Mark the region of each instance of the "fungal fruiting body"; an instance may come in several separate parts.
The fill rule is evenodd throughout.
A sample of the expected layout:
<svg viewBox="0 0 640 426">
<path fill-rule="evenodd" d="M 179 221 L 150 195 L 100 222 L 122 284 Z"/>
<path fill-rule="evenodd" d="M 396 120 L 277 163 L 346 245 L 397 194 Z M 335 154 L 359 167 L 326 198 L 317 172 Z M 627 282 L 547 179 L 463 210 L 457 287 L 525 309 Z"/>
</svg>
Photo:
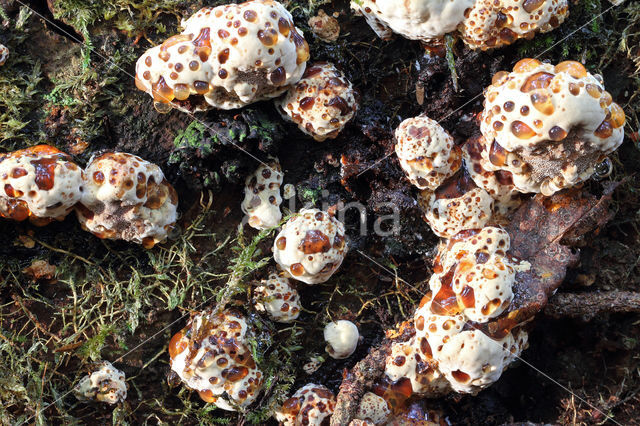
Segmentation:
<svg viewBox="0 0 640 426">
<path fill-rule="evenodd" d="M 317 15 L 312 17 L 308 20 L 308 24 L 315 36 L 321 40 L 328 43 L 331 42 L 335 42 L 338 38 L 340 34 L 340 25 L 336 18 L 325 13 L 324 10 L 320 9 Z"/>
<path fill-rule="evenodd" d="M 284 323 L 289 323 L 295 320 L 299 315 L 301 311 L 299 296 L 298 292 L 287 277 L 276 274 L 270 274 L 267 280 L 262 280 L 259 286 L 254 289 L 255 310 L 266 312 L 274 321 Z"/>
<path fill-rule="evenodd" d="M 531 39 L 538 32 L 544 33 L 552 30 L 560 25 L 568 15 L 568 0 L 476 0 L 471 10 L 465 13 L 465 18 L 458 28 L 466 44 L 473 49 L 480 49 L 484 50 L 508 45 L 522 38 Z"/>
<path fill-rule="evenodd" d="M 125 374 L 114 367 L 107 361 L 102 361 L 96 365 L 96 368 L 81 380 L 74 389 L 76 396 L 80 399 L 85 399 L 94 400 L 111 404 L 115 404 L 124 401 L 127 396 L 127 385 L 125 381 Z"/>
<path fill-rule="evenodd" d="M 108 152 L 91 159 L 84 173 L 85 181 L 83 195 L 76 209 L 77 215 L 82 227 L 100 238 L 125 240 L 142 244 L 147 248 L 153 247 L 156 243 L 164 241 L 176 222 L 178 200 L 176 191 L 166 180 L 160 168 L 156 165 L 131 154 L 116 152 Z"/>
<path fill-rule="evenodd" d="M 333 359 L 345 359 L 352 355 L 357 346 L 359 338 L 359 332 L 357 326 L 350 321 L 344 320 L 338 320 L 327 324 L 324 329 L 324 337 L 326 344 L 326 351 Z"/>
<path fill-rule="evenodd" d="M 283 179 L 283 175 L 281 167 L 277 159 L 271 159 L 268 163 L 260 165 L 253 174 L 247 177 L 245 184 L 245 196 L 241 206 L 243 213 L 248 216 L 248 224 L 254 228 L 261 230 L 277 226 L 282 218 L 280 207 L 282 200 L 280 193 L 280 189 Z"/>
<path fill-rule="evenodd" d="M 271 0 L 253 0 L 239 4 L 231 4 L 204 8 L 185 21 L 183 33 L 168 38 L 162 45 L 151 48 L 141 56 L 136 65 L 136 86 L 153 97 L 155 106 L 161 112 L 167 112 L 173 107 L 188 111 L 207 109 L 211 107 L 225 109 L 238 108 L 254 102 L 279 96 L 287 87 L 301 79 L 309 54 L 309 47 L 302 34 L 295 26 L 291 15 L 279 2 Z"/>
<path fill-rule="evenodd" d="M 0 217 L 21 221 L 28 218 L 37 225 L 44 225 L 54 220 L 62 220 L 72 210 L 74 205 L 79 201 L 83 193 L 83 171 L 72 161 L 70 156 L 49 145 L 39 145 L 32 147 L 0 155 Z"/>
<path fill-rule="evenodd" d="M 484 50 L 510 44 L 521 38 L 531 38 L 538 32 L 547 32 L 560 25 L 568 14 L 568 0 L 410 0 L 399 2 L 392 0 L 351 0 L 351 8 L 363 15 L 373 30 L 383 39 L 389 39 L 394 32 L 409 39 L 418 40 L 428 44 L 439 41 L 448 33 L 459 31 L 465 43 L 471 48 Z"/>
<path fill-rule="evenodd" d="M 440 38 L 446 34 L 455 31 L 458 26 L 465 18 L 465 11 L 474 5 L 474 0 L 409 0 L 401 2 L 394 0 L 351 0 L 351 8 L 364 16 L 367 22 L 380 38 L 387 39 L 394 33 L 400 34 L 406 38 L 426 42 L 430 42 Z"/>
<path fill-rule="evenodd" d="M 363 396 L 355 416 L 355 419 L 365 421 L 373 425 L 381 425 L 385 424 L 391 414 L 387 401 L 381 397 L 372 392 L 366 392 Z"/>
<path fill-rule="evenodd" d="M 8 48 L 4 45 L 0 44 L 0 66 L 4 65 L 9 56 L 10 52 Z"/>
<path fill-rule="evenodd" d="M 499 72 L 493 78 L 492 85 L 485 90 L 484 110 L 481 119 L 482 144 L 480 165 L 487 171 L 508 171 L 516 189 L 521 192 L 532 192 L 550 195 L 562 189 L 571 187 L 589 178 L 594 172 L 595 166 L 602 161 L 623 142 L 625 115 L 621 107 L 612 101 L 611 95 L 605 91 L 601 76 L 589 74 L 582 64 L 572 61 L 563 62 L 555 66 L 532 59 L 523 59 L 516 64 L 512 72 Z"/>
<path fill-rule="evenodd" d="M 350 82 L 346 79 L 345 75 L 332 64 L 325 62 L 318 62 L 309 66 L 305 71 L 302 79 L 288 89 L 284 96 L 275 101 L 276 107 L 283 117 L 296 123 L 301 130 L 318 141 L 335 138 L 348 122 L 355 114 L 358 108 L 357 93 Z"/>
<path fill-rule="evenodd" d="M 187 387 L 197 391 L 203 400 L 214 404 L 219 408 L 232 411 L 243 410 L 255 400 L 263 384 L 264 379 L 252 356 L 248 341 L 247 331 L 248 325 L 243 315 L 233 310 L 227 310 L 217 314 L 211 311 L 204 311 L 194 316 L 183 330 L 174 335 L 169 344 L 169 349 L 171 370 L 178 376 Z"/>
<path fill-rule="evenodd" d="M 340 266 L 348 250 L 348 246 L 345 237 L 344 225 L 332 215 L 317 209 L 303 209 L 298 214 L 287 221 L 275 239 L 273 249 L 275 260 L 282 269 L 291 275 L 293 279 L 309 284 L 316 284 L 326 282 Z"/>
<path fill-rule="evenodd" d="M 324 386 L 311 383 L 304 386 L 296 391 L 291 398 L 287 399 L 280 408 L 276 412 L 276 419 L 284 426 L 297 426 L 301 425 L 318 426 L 328 424 L 328 421 L 334 410 L 336 401 L 333 393 Z"/>
<path fill-rule="evenodd" d="M 401 166 L 411 183 L 420 189 L 427 189 L 434 190 L 448 178 L 454 175 L 461 165 L 461 150 L 454 142 L 452 137 L 435 121 L 423 115 L 404 120 L 395 131 L 395 151 Z"/>
<path fill-rule="evenodd" d="M 527 333 L 517 324 L 509 328 L 484 326 L 505 313 L 513 299 L 513 289 L 516 273 L 530 268 L 528 262 L 515 260 L 506 253 L 510 247 L 510 237 L 502 228 L 486 227 L 481 229 L 461 232 L 442 246 L 434 264 L 434 274 L 429 282 L 431 291 L 424 297 L 414 316 L 415 336 L 407 342 L 393 343 L 392 354 L 388 357 L 386 372 L 389 379 L 396 381 L 406 378 L 411 382 L 411 392 L 435 397 L 450 389 L 457 392 L 474 394 L 496 381 L 507 367 L 526 347 Z M 409 366 L 408 372 L 400 369 L 405 365 Z"/>
<path fill-rule="evenodd" d="M 445 238 L 449 238 L 464 230 L 480 228 L 486 225 L 491 220 L 494 200 L 484 189 L 477 187 L 467 173 L 460 173 L 448 179 L 434 191 L 428 190 L 421 191 L 418 196 L 418 203 L 424 212 L 424 218 L 436 235 Z"/>
</svg>

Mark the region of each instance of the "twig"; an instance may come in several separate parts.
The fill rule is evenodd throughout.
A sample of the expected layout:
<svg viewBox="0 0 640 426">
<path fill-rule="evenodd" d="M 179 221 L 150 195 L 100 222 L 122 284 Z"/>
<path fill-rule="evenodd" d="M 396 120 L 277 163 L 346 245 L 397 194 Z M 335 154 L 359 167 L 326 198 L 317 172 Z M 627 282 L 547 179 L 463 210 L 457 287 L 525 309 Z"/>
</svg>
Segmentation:
<svg viewBox="0 0 640 426">
<path fill-rule="evenodd" d="M 585 321 L 589 321 L 601 314 L 608 313 L 619 313 L 640 312 L 640 293 L 634 292 L 614 290 L 600 293 L 595 292 L 579 293 L 560 293 L 551 298 L 544 311 L 545 315 L 555 318 L 561 318 L 565 317 L 580 318 Z"/>
</svg>

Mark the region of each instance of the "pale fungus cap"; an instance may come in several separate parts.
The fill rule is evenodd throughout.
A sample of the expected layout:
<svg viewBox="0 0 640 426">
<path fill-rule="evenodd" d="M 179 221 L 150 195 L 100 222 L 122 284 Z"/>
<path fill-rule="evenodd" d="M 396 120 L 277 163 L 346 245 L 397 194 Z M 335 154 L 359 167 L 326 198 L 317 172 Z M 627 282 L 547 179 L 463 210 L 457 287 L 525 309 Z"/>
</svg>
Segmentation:
<svg viewBox="0 0 640 426">
<path fill-rule="evenodd" d="M 40 145 L 0 155 L 0 216 L 20 221 L 28 218 L 37 224 L 46 224 L 55 219 L 62 220 L 72 209 L 82 196 L 83 186 L 82 170 L 72 161 L 70 156 L 49 145 Z"/>
<path fill-rule="evenodd" d="M 372 392 L 366 392 L 361 399 L 360 404 L 356 413 L 355 419 L 367 421 L 374 425 L 383 425 L 391 415 L 389 405 L 385 399 Z"/>
<path fill-rule="evenodd" d="M 0 66 L 4 65 L 9 56 L 10 52 L 8 48 L 4 45 L 0 44 Z"/>
<path fill-rule="evenodd" d="M 320 356 L 314 356 L 310 357 L 308 362 L 303 365 L 303 371 L 308 375 L 310 375 L 316 372 L 320 367 L 324 361 L 324 359 Z"/>
<path fill-rule="evenodd" d="M 254 173 L 248 176 L 245 182 L 245 196 L 241 206 L 242 210 L 248 217 L 248 224 L 254 228 L 262 230 L 273 227 L 278 225 L 282 217 L 280 206 L 282 202 L 282 198 L 280 194 L 280 189 L 284 175 L 277 159 L 272 159 L 266 164 L 261 164 Z"/>
<path fill-rule="evenodd" d="M 449 238 L 464 230 L 480 228 L 486 225 L 492 217 L 493 199 L 484 189 L 473 187 L 467 190 L 459 191 L 460 187 L 455 183 L 458 177 L 454 176 L 449 184 L 444 185 L 434 192 L 427 190 L 421 191 L 418 196 L 418 202 L 424 213 L 424 217 L 435 234 L 443 238 Z M 446 189 L 451 187 L 456 189 L 452 192 Z"/>
<path fill-rule="evenodd" d="M 298 214 L 287 221 L 275 239 L 273 249 L 275 260 L 282 269 L 291 275 L 293 279 L 309 284 L 316 284 L 326 282 L 340 266 L 348 250 L 348 246 L 345 237 L 344 225 L 334 217 L 327 213 L 317 209 L 303 209 Z"/>
<path fill-rule="evenodd" d="M 253 0 L 238 4 L 230 4 L 213 7 L 205 7 L 185 21 L 183 32 L 166 40 L 162 45 L 149 49 L 136 63 L 136 86 L 154 97 L 156 108 L 161 112 L 167 112 L 173 107 L 188 111 L 193 111 L 210 108 L 233 109 L 255 102 L 279 96 L 286 88 L 300 79 L 309 56 L 309 47 L 300 30 L 295 27 L 292 16 L 281 3 L 271 0 Z"/>
<path fill-rule="evenodd" d="M 474 5 L 474 0 L 410 0 L 399 2 L 395 0 L 351 0 L 351 8 L 364 16 L 368 23 L 378 36 L 384 39 L 388 39 L 394 33 L 400 34 L 406 38 L 425 42 L 429 42 L 442 37 L 449 32 L 455 31 L 457 27 L 465 18 L 465 11 Z"/>
<path fill-rule="evenodd" d="M 193 317 L 185 329 L 173 336 L 169 344 L 171 370 L 176 373 L 186 386 L 198 392 L 201 398 L 206 402 L 213 403 L 219 408 L 232 411 L 243 410 L 256 399 L 265 380 L 252 357 L 248 341 L 247 331 L 248 325 L 243 315 L 233 310 L 227 310 L 218 314 L 205 311 Z"/>
<path fill-rule="evenodd" d="M 482 167 L 489 171 L 505 170 L 511 173 L 515 188 L 522 192 L 540 192 L 545 195 L 550 195 L 562 189 L 573 186 L 589 178 L 594 172 L 595 165 L 602 161 L 623 142 L 625 115 L 621 107 L 612 101 L 611 95 L 605 91 L 600 76 L 590 74 L 579 62 L 567 61 L 557 65 L 545 64 L 533 59 L 523 59 L 517 63 L 512 73 L 500 72 L 494 76 L 492 85 L 485 90 L 485 105 L 481 120 L 481 130 L 484 137 L 484 146 L 482 150 Z"/>
<path fill-rule="evenodd" d="M 127 385 L 125 381 L 125 374 L 114 367 L 107 361 L 103 361 L 97 364 L 96 369 L 86 376 L 79 382 L 74 390 L 76 396 L 80 399 L 94 400 L 111 404 L 115 404 L 124 401 L 127 396 Z"/>
<path fill-rule="evenodd" d="M 255 306 L 256 310 L 266 312 L 274 321 L 284 323 L 289 323 L 295 320 L 299 316 L 301 309 L 298 291 L 291 284 L 289 278 L 276 274 L 271 274 L 266 280 L 262 280 L 259 286 L 255 288 L 254 292 Z"/>
<path fill-rule="evenodd" d="M 295 392 L 293 396 L 284 402 L 282 406 L 275 414 L 278 421 L 285 426 L 297 426 L 301 425 L 316 426 L 320 426 L 327 423 L 334 410 L 336 402 L 334 394 L 324 386 L 311 383 L 306 385 Z"/>
<path fill-rule="evenodd" d="M 454 175 L 461 165 L 461 149 L 455 145 L 452 137 L 436 121 L 424 116 L 420 116 L 404 120 L 395 131 L 395 151 L 401 166 L 411 183 L 420 189 L 427 189 L 434 190 L 448 178 Z"/>
<path fill-rule="evenodd" d="M 465 18 L 458 28 L 466 44 L 473 49 L 480 49 L 485 50 L 511 44 L 517 40 L 523 38 L 532 39 L 537 32 L 545 33 L 552 30 L 560 25 L 568 15 L 568 0 L 476 0 L 470 11 L 465 12 Z"/>
<path fill-rule="evenodd" d="M 325 42 L 334 42 L 338 39 L 340 32 L 340 25 L 336 18 L 325 13 L 324 10 L 320 9 L 316 16 L 311 17 L 308 21 L 309 26 L 316 37 Z"/>
<path fill-rule="evenodd" d="M 288 89 L 284 96 L 275 100 L 276 107 L 283 117 L 297 124 L 300 129 L 318 141 L 335 138 L 355 114 L 358 108 L 357 92 L 353 88 L 352 84 L 346 79 L 345 75 L 332 64 L 325 62 L 318 62 L 309 66 L 305 71 L 302 79 Z"/>
<path fill-rule="evenodd" d="M 100 238 L 121 239 L 142 244 L 147 248 L 153 247 L 156 243 L 164 241 L 177 220 L 177 208 L 178 200 L 176 191 L 166 180 L 160 168 L 156 165 L 131 154 L 116 152 L 108 152 L 91 159 L 85 171 L 85 189 L 81 200 L 76 209 L 77 215 L 82 227 Z"/>
<path fill-rule="evenodd" d="M 326 351 L 333 359 L 345 359 L 352 355 L 357 346 L 359 338 L 359 332 L 357 326 L 350 321 L 344 320 L 339 320 L 327 324 L 324 329 L 324 339 L 327 344 Z"/>
</svg>

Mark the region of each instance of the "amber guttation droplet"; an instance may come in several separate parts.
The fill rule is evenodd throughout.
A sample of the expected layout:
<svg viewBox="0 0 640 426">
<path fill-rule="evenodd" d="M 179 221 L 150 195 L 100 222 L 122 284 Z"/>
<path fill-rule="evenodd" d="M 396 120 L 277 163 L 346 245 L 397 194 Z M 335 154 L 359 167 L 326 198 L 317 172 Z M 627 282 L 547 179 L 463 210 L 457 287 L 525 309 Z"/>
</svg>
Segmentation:
<svg viewBox="0 0 640 426">
<path fill-rule="evenodd" d="M 228 38 L 230 35 L 231 34 L 227 31 L 223 29 L 219 29 L 221 30 L 218 30 L 218 34 L 219 38 L 224 39 Z"/>
<path fill-rule="evenodd" d="M 505 71 L 498 71 L 492 78 L 492 85 L 499 86 L 503 84 L 504 83 L 503 79 L 508 76 L 509 73 Z"/>
<path fill-rule="evenodd" d="M 531 129 L 528 125 L 520 121 L 517 120 L 512 123 L 511 128 L 512 133 L 517 137 L 521 139 L 529 139 L 535 136 L 536 132 Z"/>
<path fill-rule="evenodd" d="M 97 171 L 93 173 L 93 180 L 99 185 L 103 184 L 105 178 L 103 173 L 101 171 Z"/>
<path fill-rule="evenodd" d="M 174 100 L 174 94 L 172 89 L 168 85 L 162 76 L 157 82 L 152 84 L 152 91 L 153 99 L 157 102 L 164 103 L 168 103 Z"/>
<path fill-rule="evenodd" d="M 466 373 L 465 373 L 460 370 L 455 370 L 451 372 L 452 375 L 455 380 L 461 383 L 466 383 L 470 380 L 470 376 Z"/>
<path fill-rule="evenodd" d="M 54 187 L 54 182 L 56 162 L 56 158 L 44 158 L 36 160 L 32 160 L 31 163 L 35 168 L 35 182 L 39 189 L 44 190 L 50 190 Z"/>
<path fill-rule="evenodd" d="M 174 359 L 175 357 L 186 349 L 188 345 L 187 341 L 183 339 L 184 334 L 181 332 L 177 332 L 171 339 L 168 346 L 169 353 L 171 359 Z"/>
<path fill-rule="evenodd" d="M 508 28 L 504 28 L 500 30 L 499 35 L 500 39 L 505 43 L 509 43 L 508 44 L 512 43 L 518 39 L 518 37 L 516 33 L 512 30 Z"/>
<path fill-rule="evenodd" d="M 21 196 L 22 194 L 21 192 L 16 190 L 9 184 L 5 184 L 4 187 L 4 191 L 7 196 L 14 198 Z"/>
<path fill-rule="evenodd" d="M 508 101 L 504 103 L 503 107 L 506 112 L 510 112 L 514 110 L 515 106 L 515 103 L 511 101 Z"/>
<path fill-rule="evenodd" d="M 300 102 L 300 108 L 305 111 L 310 109 L 313 107 L 315 100 L 315 98 L 313 97 L 304 97 Z"/>
<path fill-rule="evenodd" d="M 210 88 L 209 83 L 204 81 L 194 81 L 193 86 L 194 84 L 194 89 L 198 95 L 203 95 L 209 92 Z"/>
<path fill-rule="evenodd" d="M 241 380 L 248 375 L 248 369 L 243 366 L 235 366 L 224 370 L 221 373 L 222 377 L 232 382 L 236 382 Z"/>
<path fill-rule="evenodd" d="M 610 106 L 611 118 L 611 122 L 614 128 L 622 127 L 625 123 L 626 119 L 624 111 L 618 104 L 614 103 Z"/>
<path fill-rule="evenodd" d="M 534 11 L 544 4 L 544 0 L 525 0 L 523 4 L 523 9 L 528 13 L 530 13 Z"/>
<path fill-rule="evenodd" d="M 318 230 L 310 230 L 306 232 L 304 239 L 301 242 L 297 248 L 306 254 L 324 253 L 329 251 L 331 248 L 331 244 L 329 238 L 322 232 Z"/>
<path fill-rule="evenodd" d="M 225 69 L 221 69 L 218 71 L 218 75 L 221 79 L 225 79 L 228 75 L 227 71 Z"/>
<path fill-rule="evenodd" d="M 174 89 L 173 88 L 175 98 L 179 100 L 186 100 L 190 95 L 190 90 L 187 84 L 175 84 Z"/>
<path fill-rule="evenodd" d="M 268 46 L 273 46 L 277 41 L 278 36 L 275 32 L 275 30 L 259 30 L 257 34 L 258 38 L 261 42 L 264 45 L 270 47 Z"/>
<path fill-rule="evenodd" d="M 501 303 L 500 299 L 497 298 L 492 300 L 485 305 L 481 308 L 481 313 L 486 316 L 488 316 L 492 314 L 496 309 L 500 307 Z"/>
<path fill-rule="evenodd" d="M 535 59 L 529 58 L 524 58 L 517 62 L 514 66 L 513 71 L 519 73 L 523 73 L 531 71 L 541 65 L 541 62 Z"/>
<path fill-rule="evenodd" d="M 549 131 L 549 138 L 554 141 L 560 141 L 567 137 L 567 133 L 565 130 L 558 126 L 553 126 Z"/>
<path fill-rule="evenodd" d="M 351 113 L 351 108 L 346 100 L 340 96 L 336 96 L 326 103 L 326 106 L 329 106 L 334 107 L 339 109 L 341 113 L 341 115 L 347 115 L 350 111 Z"/>
<path fill-rule="evenodd" d="M 546 115 L 550 115 L 554 113 L 554 108 L 551 97 L 546 93 L 542 91 L 536 91 L 531 94 L 530 98 L 533 105 L 537 110 Z"/>
<path fill-rule="evenodd" d="M 464 286 L 460 294 L 460 301 L 465 308 L 473 308 L 475 305 L 475 300 L 474 291 L 472 287 L 468 286 Z"/>
<path fill-rule="evenodd" d="M 282 67 L 278 67 L 270 74 L 270 78 L 271 82 L 275 85 L 280 85 L 284 83 L 286 79 L 286 72 L 284 68 Z"/>
<path fill-rule="evenodd" d="M 556 73 L 564 72 L 568 73 L 572 77 L 578 79 L 586 77 L 588 73 L 585 67 L 581 63 L 574 61 L 565 61 L 556 65 L 554 69 Z"/>
<path fill-rule="evenodd" d="M 296 62 L 298 66 L 309 59 L 310 55 L 308 43 L 306 41 L 296 30 L 296 29 L 292 27 L 292 38 L 296 47 L 297 58 Z"/>
<path fill-rule="evenodd" d="M 278 22 L 278 28 L 280 33 L 285 36 L 285 37 L 289 35 L 290 31 L 290 25 L 288 21 L 284 18 L 280 18 Z"/>
<path fill-rule="evenodd" d="M 218 53 L 218 60 L 220 64 L 225 64 L 229 57 L 229 48 L 226 48 L 224 49 Z"/>
<path fill-rule="evenodd" d="M 507 152 L 495 139 L 490 148 L 489 155 L 489 159 L 492 164 L 499 167 L 506 164 Z"/>
<path fill-rule="evenodd" d="M 211 53 L 210 30 L 209 26 L 201 29 L 200 33 L 198 35 L 193 41 L 194 46 L 196 46 L 194 53 L 199 56 L 200 60 L 203 62 L 207 61 Z"/>
<path fill-rule="evenodd" d="M 429 344 L 427 339 L 424 337 L 422 337 L 420 343 L 421 352 L 425 355 L 430 358 L 432 357 L 432 350 Z"/>
<path fill-rule="evenodd" d="M 504 127 L 504 124 L 500 121 L 495 121 L 493 124 L 493 128 L 497 131 L 501 131 Z"/>
<path fill-rule="evenodd" d="M 23 176 L 26 176 L 28 172 L 23 168 L 19 167 L 12 169 L 11 173 L 11 177 L 15 179 L 19 178 Z"/>
<path fill-rule="evenodd" d="M 253 10 L 246 10 L 243 14 L 244 19 L 249 22 L 253 22 L 256 21 L 257 17 L 257 13 Z"/>
<path fill-rule="evenodd" d="M 294 263 L 290 268 L 292 275 L 296 276 L 300 276 L 304 274 L 305 270 L 302 264 L 298 263 Z"/>
<path fill-rule="evenodd" d="M 318 66 L 312 66 L 307 68 L 306 68 L 304 73 L 303 74 L 303 78 L 307 78 L 312 77 L 318 74 L 323 71 L 322 67 Z"/>
<path fill-rule="evenodd" d="M 145 63 L 149 68 L 152 64 L 152 60 L 150 56 L 147 56 L 145 59 Z"/>
<path fill-rule="evenodd" d="M 212 391 L 208 389 L 207 390 L 199 391 L 198 393 L 202 400 L 203 400 L 208 403 L 214 403 L 217 401 L 217 397 L 215 397 Z"/>
<path fill-rule="evenodd" d="M 454 315 L 460 312 L 457 301 L 457 296 L 453 290 L 452 285 L 452 281 L 455 270 L 455 266 L 454 264 L 445 275 L 440 278 L 441 283 L 441 287 L 438 292 L 434 297 L 431 306 L 431 311 L 437 315 Z"/>
<path fill-rule="evenodd" d="M 524 93 L 537 89 L 547 88 L 554 77 L 554 75 L 546 72 L 538 72 L 528 77 L 520 89 Z"/>
<path fill-rule="evenodd" d="M 613 126 L 609 118 L 606 118 L 594 132 L 594 136 L 595 135 L 603 139 L 608 138 L 612 136 L 614 127 Z"/>
<path fill-rule="evenodd" d="M 600 87 L 594 84 L 588 83 L 590 84 L 586 84 L 585 88 L 588 94 L 594 98 L 598 98 L 601 96 L 602 90 Z"/>
</svg>

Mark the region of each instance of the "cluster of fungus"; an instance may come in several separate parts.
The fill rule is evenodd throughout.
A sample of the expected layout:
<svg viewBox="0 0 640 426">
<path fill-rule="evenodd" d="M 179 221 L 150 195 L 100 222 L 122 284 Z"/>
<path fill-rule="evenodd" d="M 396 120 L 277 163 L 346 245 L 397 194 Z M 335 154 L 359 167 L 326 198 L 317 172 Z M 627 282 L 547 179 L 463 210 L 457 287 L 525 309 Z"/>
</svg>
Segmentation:
<svg viewBox="0 0 640 426">
<path fill-rule="evenodd" d="M 310 383 L 297 390 L 291 398 L 287 399 L 276 413 L 276 419 L 284 426 L 297 426 L 302 425 L 315 426 L 319 426 L 327 424 L 334 410 L 336 401 L 333 393 L 324 386 Z"/>
<path fill-rule="evenodd" d="M 10 52 L 8 48 L 5 45 L 1 44 L 0 45 L 0 66 L 4 65 L 9 56 Z"/>
<path fill-rule="evenodd" d="M 164 241 L 177 220 L 177 194 L 174 189 L 166 180 L 161 170 L 158 166 L 131 154 L 115 152 L 109 152 L 92 158 L 85 170 L 85 190 L 76 209 L 78 218 L 82 227 L 100 238 L 117 239 L 139 243 L 149 249 L 157 243 Z"/>
<path fill-rule="evenodd" d="M 183 330 L 174 335 L 169 344 L 170 363 L 172 372 L 189 388 L 197 391 L 204 401 L 215 404 L 219 408 L 232 411 L 243 410 L 256 399 L 265 379 L 253 359 L 248 343 L 248 325 L 243 315 L 234 310 L 228 310 L 218 313 L 208 310 L 195 315 Z"/>
<path fill-rule="evenodd" d="M 195 111 L 209 108 L 234 109 L 259 101 L 277 97 L 302 77 L 309 54 L 309 47 L 300 30 L 295 27 L 291 14 L 279 2 L 271 0 L 253 0 L 239 4 L 229 4 L 216 7 L 205 7 L 185 21 L 183 33 L 168 38 L 162 45 L 149 49 L 138 61 L 136 67 L 136 86 L 151 95 L 159 112 L 167 112 L 173 107 L 188 111 Z"/>
<path fill-rule="evenodd" d="M 294 321 L 299 315 L 301 311 L 301 306 L 297 289 L 293 286 L 288 277 L 277 274 L 272 274 L 266 279 L 261 281 L 260 285 L 254 289 L 255 310 L 266 312 L 273 321 L 284 323 L 289 323 Z"/>
<path fill-rule="evenodd" d="M 294 279 L 309 284 L 325 283 L 340 266 L 348 250 L 345 234 L 344 225 L 330 214 L 317 209 L 302 209 L 298 214 L 285 223 L 280 232 L 276 237 L 273 248 L 274 258 L 278 265 Z"/>
<path fill-rule="evenodd" d="M 358 109 L 357 94 L 352 85 L 346 78 L 333 64 L 325 62 L 318 62 L 313 64 L 306 69 L 302 79 L 288 90 L 283 97 L 276 99 L 276 107 L 283 117 L 296 123 L 301 130 L 318 141 L 323 141 L 329 138 L 335 138 L 344 127 L 353 117 Z"/>
<path fill-rule="evenodd" d="M 523 59 L 515 65 L 512 72 L 499 72 L 493 78 L 492 85 L 486 88 L 484 110 L 481 117 L 480 164 L 484 170 L 509 172 L 515 189 L 521 192 L 550 195 L 562 189 L 574 186 L 592 176 L 596 165 L 601 162 L 622 143 L 624 135 L 625 114 L 621 107 L 612 101 L 612 96 L 604 89 L 602 76 L 589 74 L 582 64 L 574 61 L 567 61 L 554 65 L 540 62 L 534 59 Z"/>
<path fill-rule="evenodd" d="M 70 156 L 49 145 L 40 145 L 0 155 L 0 183 L 2 187 L 0 193 L 0 217 L 21 221 L 29 218 L 35 225 L 45 225 L 54 220 L 63 220 L 81 198 L 84 190 L 82 169 L 73 162 Z"/>
<path fill-rule="evenodd" d="M 114 367 L 106 360 L 96 364 L 93 371 L 82 379 L 74 389 L 75 394 L 79 399 L 90 400 L 94 400 L 111 404 L 115 404 L 124 401 L 127 396 L 127 386 L 124 373 Z"/>
<path fill-rule="evenodd" d="M 21 221 L 27 219 L 37 225 L 45 225 L 54 220 L 62 220 L 75 208 L 82 227 L 100 238 L 120 239 L 135 242 L 150 248 L 159 242 L 164 241 L 176 222 L 178 198 L 174 188 L 168 183 L 159 167 L 131 154 L 115 152 L 108 152 L 93 158 L 85 170 L 73 162 L 70 156 L 49 145 L 40 145 L 0 155 L 0 184 L 2 188 L 0 195 L 0 217 Z"/>
<path fill-rule="evenodd" d="M 434 265 L 434 272 L 429 283 L 431 291 L 424 297 L 414 316 L 415 336 L 408 342 L 394 343 L 386 365 L 387 376 L 394 382 L 403 380 L 411 385 L 411 393 L 424 394 L 432 396 L 454 391 L 475 394 L 496 381 L 507 367 L 525 348 L 528 334 L 520 327 L 516 326 L 510 329 L 487 334 L 488 327 L 481 327 L 505 312 L 513 299 L 513 287 L 518 271 L 526 270 L 531 266 L 526 262 L 517 260 L 508 255 L 510 240 L 506 231 L 495 227 L 486 227 L 482 229 L 462 232 L 442 245 Z"/>
<path fill-rule="evenodd" d="M 245 196 L 241 206 L 243 212 L 248 218 L 248 224 L 254 228 L 262 230 L 273 227 L 278 225 L 282 217 L 280 209 L 280 205 L 282 201 L 280 190 L 283 180 L 283 175 L 281 167 L 277 159 L 272 159 L 266 164 L 262 164 L 257 168 L 255 172 L 247 177 L 245 183 Z"/>
<path fill-rule="evenodd" d="M 521 38 L 531 39 L 537 32 L 548 32 L 560 25 L 568 14 L 568 0 L 409 0 L 401 3 L 391 0 L 351 0 L 351 6 L 358 14 L 362 14 L 379 37 L 387 40 L 394 33 L 428 44 L 441 42 L 444 35 L 458 31 L 467 45 L 473 49 L 485 50 L 510 44 Z"/>
</svg>

